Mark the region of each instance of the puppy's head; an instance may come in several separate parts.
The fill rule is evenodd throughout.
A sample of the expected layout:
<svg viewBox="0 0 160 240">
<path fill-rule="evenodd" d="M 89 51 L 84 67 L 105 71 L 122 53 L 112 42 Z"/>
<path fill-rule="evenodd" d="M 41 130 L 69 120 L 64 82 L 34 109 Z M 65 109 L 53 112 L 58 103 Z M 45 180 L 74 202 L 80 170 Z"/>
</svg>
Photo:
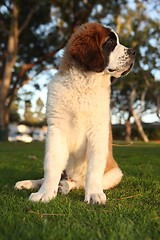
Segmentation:
<svg viewBox="0 0 160 240">
<path fill-rule="evenodd" d="M 84 69 L 88 71 L 99 72 L 105 72 L 116 78 L 126 75 L 131 69 L 133 65 L 135 57 L 135 51 L 120 44 L 118 36 L 111 28 L 102 26 L 101 24 L 95 23 L 88 23 L 81 26 L 79 30 L 74 33 L 71 38 L 68 45 L 68 50 L 73 59 L 79 63 Z"/>
</svg>

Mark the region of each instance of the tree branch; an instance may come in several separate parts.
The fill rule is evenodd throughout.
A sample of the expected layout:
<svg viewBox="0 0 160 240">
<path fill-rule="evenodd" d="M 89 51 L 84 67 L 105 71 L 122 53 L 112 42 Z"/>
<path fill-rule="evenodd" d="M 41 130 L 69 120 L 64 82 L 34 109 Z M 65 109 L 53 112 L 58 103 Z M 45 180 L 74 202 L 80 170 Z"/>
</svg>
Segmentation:
<svg viewBox="0 0 160 240">
<path fill-rule="evenodd" d="M 25 64 L 23 64 L 20 70 L 16 80 L 14 83 L 13 87 L 8 94 L 7 99 L 8 100 L 7 103 L 8 107 L 10 106 L 15 95 L 20 88 L 21 87 L 28 83 L 31 79 L 32 78 L 28 78 L 24 80 L 22 80 L 22 79 L 26 73 L 26 72 L 30 70 L 35 66 L 41 64 L 42 64 L 43 61 L 53 56 L 60 50 L 65 47 L 66 42 L 64 43 L 63 43 L 60 47 L 55 50 L 51 51 L 51 52 L 44 55 L 44 56 L 33 63 Z"/>
<path fill-rule="evenodd" d="M 9 35 L 9 31 L 5 25 L 5 23 L 1 20 L 0 19 L 0 24 L 1 30 L 2 28 L 4 32 L 8 35 Z"/>
<path fill-rule="evenodd" d="M 79 2 L 76 0 L 74 0 L 73 3 L 73 21 L 72 28 L 72 32 L 75 32 L 77 27 L 77 18 L 79 6 Z"/>
<path fill-rule="evenodd" d="M 149 142 L 149 140 L 147 136 L 144 131 L 142 124 L 136 112 L 133 108 L 133 106 L 136 96 L 136 91 L 133 87 L 131 94 L 130 95 L 130 109 L 131 113 L 134 118 L 135 122 L 137 126 L 137 129 L 140 135 L 145 142 Z"/>
<path fill-rule="evenodd" d="M 160 94 L 158 94 L 157 99 L 157 117 L 160 118 Z"/>
<path fill-rule="evenodd" d="M 3 79 L 0 91 L 0 101 L 5 103 L 7 108 L 7 103 L 5 102 L 7 97 L 7 96 L 11 81 L 12 70 L 16 61 L 17 52 L 18 46 L 18 9 L 16 4 L 14 2 L 13 9 L 11 26 L 11 30 L 8 39 L 7 47 L 6 52 L 6 59 L 3 74 L 2 79 L 3 77 Z"/>
<path fill-rule="evenodd" d="M 145 109 L 145 100 L 146 94 L 148 90 L 148 86 L 145 86 L 144 90 L 142 91 L 140 101 L 141 101 L 139 113 L 141 116 L 142 113 Z"/>
<path fill-rule="evenodd" d="M 20 25 L 19 31 L 19 35 L 22 33 L 27 26 L 31 20 L 34 14 L 37 10 L 39 8 L 40 4 L 38 3 L 39 4 L 35 4 L 37 5 L 33 7 L 27 16 L 25 21 L 21 27 Z"/>
</svg>

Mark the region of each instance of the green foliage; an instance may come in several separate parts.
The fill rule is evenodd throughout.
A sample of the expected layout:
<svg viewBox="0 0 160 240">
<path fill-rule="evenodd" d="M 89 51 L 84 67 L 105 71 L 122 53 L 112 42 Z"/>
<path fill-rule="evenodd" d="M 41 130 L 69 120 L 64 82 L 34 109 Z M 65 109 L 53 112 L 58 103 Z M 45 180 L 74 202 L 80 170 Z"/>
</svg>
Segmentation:
<svg viewBox="0 0 160 240">
<path fill-rule="evenodd" d="M 149 126 L 145 128 L 145 131 L 150 140 L 160 140 L 160 126 L 155 126 L 149 125 Z"/>
<path fill-rule="evenodd" d="M 0 187 L 1 191 L 0 200 L 0 213 L 1 217 L 0 226 L 0 240 L 10 239 L 15 240 L 20 239 L 27 240 L 31 239 L 38 240 L 43 240 L 63 239 L 70 240 L 91 239 L 96 240 L 100 239 L 113 240 L 131 240 L 154 239 L 158 240 L 160 235 L 159 208 L 160 197 L 159 178 L 159 171 L 160 163 L 159 161 L 160 149 L 159 145 L 138 143 L 128 147 L 115 147 L 114 150 L 115 155 L 124 173 L 124 177 L 122 182 L 117 188 L 107 191 L 107 204 L 104 206 L 96 206 L 88 205 L 83 202 L 84 196 L 84 191 L 80 190 L 76 190 L 70 193 L 66 196 L 58 195 L 56 199 L 47 204 L 39 203 L 32 203 L 28 201 L 29 191 L 16 191 L 12 188 L 16 181 L 23 179 L 31 179 L 41 178 L 43 173 L 42 162 L 44 147 L 44 143 L 34 143 L 30 144 L 16 143 L 12 144 L 6 143 L 0 144 L 1 160 L 0 169 L 1 169 L 0 180 Z M 38 160 L 32 159 L 30 156 L 36 156 Z"/>
<path fill-rule="evenodd" d="M 18 113 L 18 100 L 17 99 L 13 101 L 11 106 L 10 113 L 10 122 L 19 122 L 20 121 L 20 117 Z"/>
<path fill-rule="evenodd" d="M 42 98 L 38 98 L 36 102 L 36 111 L 33 112 L 32 105 L 32 103 L 30 99 L 26 99 L 25 102 L 25 108 L 23 122 L 28 125 L 38 125 L 42 123 L 43 121 L 44 123 L 45 114 L 41 111 L 43 111 L 44 105 L 41 99 Z M 32 96 L 32 93 L 28 93 L 29 95 L 31 94 Z"/>
<path fill-rule="evenodd" d="M 113 87 L 112 101 L 114 108 L 115 112 L 119 111 L 123 111 L 129 113 L 130 109 L 129 105 L 130 97 L 132 90 L 135 90 L 136 94 L 133 104 L 133 108 L 138 110 L 141 117 L 142 112 L 146 111 L 148 109 L 154 109 L 154 112 L 158 111 L 157 99 L 159 95 L 160 89 L 159 76 L 160 60 L 159 36 L 159 20 L 158 9 L 155 8 L 157 1 L 155 0 L 152 3 L 148 1 L 133 1 L 132 7 L 127 5 L 125 9 L 121 9 L 120 18 L 118 22 L 119 23 L 117 29 L 119 33 L 121 41 L 123 44 L 129 47 L 134 47 L 136 51 L 136 60 L 133 68 L 130 74 L 116 83 Z M 141 107 L 141 111 L 139 111 Z"/>
<path fill-rule="evenodd" d="M 130 47 L 134 47 L 137 53 L 135 65 L 131 73 L 126 77 L 113 86 L 112 97 L 113 109 L 116 113 L 122 111 L 130 115 L 130 110 L 128 104 L 131 93 L 133 89 L 137 90 L 133 108 L 138 108 L 137 103 L 141 104 L 143 98 L 143 111 L 153 108 L 159 117 L 159 106 L 158 101 L 160 89 L 159 78 L 159 66 L 160 51 L 158 42 L 159 40 L 159 15 L 158 0 L 148 1 L 150 0 L 142 1 L 136 0 L 132 1 L 126 0 L 116 0 L 110 1 L 102 0 L 96 1 L 82 0 L 76 1 L 62 0 L 45 0 L 41 1 L 33 0 L 27 0 L 27 4 L 20 0 L 1 0 L 0 3 L 0 86 L 1 96 L 4 91 L 3 87 L 8 85 L 8 89 L 6 90 L 2 100 L 8 111 L 10 110 L 10 105 L 13 100 L 13 96 L 17 94 L 18 90 L 32 79 L 38 74 L 49 66 L 58 67 L 60 56 L 59 51 L 64 48 L 69 38 L 79 25 L 89 21 L 95 21 L 112 27 L 119 33 L 122 44 Z M 14 43 L 18 43 L 14 57 L 10 53 L 8 41 L 14 26 L 18 36 Z M 6 81 L 4 72 L 12 72 L 11 78 L 7 84 L 1 84 Z M 14 6 L 18 8 L 18 17 L 13 18 Z M 13 66 L 11 71 L 10 67 L 6 67 L 7 62 L 13 58 L 12 62 Z M 40 90 L 40 83 L 35 85 L 36 89 Z M 18 20 L 17 25 L 13 26 L 13 20 Z M 4 127 L 9 123 L 0 123 Z M 28 117 L 31 118 L 31 111 Z"/>
</svg>

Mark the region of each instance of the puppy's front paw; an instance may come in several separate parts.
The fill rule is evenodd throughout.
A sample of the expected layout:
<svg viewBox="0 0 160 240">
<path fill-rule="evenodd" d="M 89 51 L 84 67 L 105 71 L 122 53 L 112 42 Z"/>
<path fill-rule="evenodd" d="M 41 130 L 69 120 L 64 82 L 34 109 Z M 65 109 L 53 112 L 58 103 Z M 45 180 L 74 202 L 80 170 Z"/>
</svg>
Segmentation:
<svg viewBox="0 0 160 240">
<path fill-rule="evenodd" d="M 56 197 L 57 193 L 58 192 L 53 191 L 55 192 L 43 192 L 39 191 L 35 193 L 32 193 L 29 198 L 30 201 L 37 202 L 41 201 L 42 202 L 48 202 Z"/>
<path fill-rule="evenodd" d="M 94 193 L 90 194 L 86 194 L 85 199 L 84 201 L 89 204 L 103 204 L 103 206 L 106 202 L 106 195 L 103 193 Z"/>
</svg>

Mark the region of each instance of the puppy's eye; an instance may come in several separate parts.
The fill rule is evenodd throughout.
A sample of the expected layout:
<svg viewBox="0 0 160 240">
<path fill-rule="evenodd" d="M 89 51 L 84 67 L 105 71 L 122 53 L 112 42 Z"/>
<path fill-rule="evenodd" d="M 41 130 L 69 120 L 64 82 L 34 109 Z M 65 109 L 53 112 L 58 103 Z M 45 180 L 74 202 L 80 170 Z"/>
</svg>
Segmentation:
<svg viewBox="0 0 160 240">
<path fill-rule="evenodd" d="M 116 45 L 116 40 L 112 38 L 108 38 L 103 44 L 103 47 L 106 46 L 110 47 L 114 45 Z"/>
<path fill-rule="evenodd" d="M 111 51 L 113 51 L 113 50 L 117 44 L 116 38 L 115 40 L 113 37 L 109 37 L 103 44 L 102 46 L 103 52 L 106 48 L 107 49 Z"/>
<path fill-rule="evenodd" d="M 106 42 L 108 44 L 115 44 L 115 40 L 113 38 L 109 38 Z"/>
</svg>

